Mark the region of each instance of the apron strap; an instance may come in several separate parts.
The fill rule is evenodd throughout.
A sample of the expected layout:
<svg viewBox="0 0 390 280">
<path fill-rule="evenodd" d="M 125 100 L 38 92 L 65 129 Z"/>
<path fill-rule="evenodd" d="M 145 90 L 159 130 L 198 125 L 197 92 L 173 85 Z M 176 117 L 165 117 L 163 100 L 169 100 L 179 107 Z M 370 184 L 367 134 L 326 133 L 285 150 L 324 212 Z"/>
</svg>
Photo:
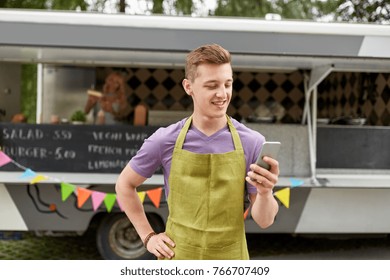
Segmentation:
<svg viewBox="0 0 390 280">
<path fill-rule="evenodd" d="M 192 122 L 192 114 L 186 121 L 183 127 L 180 132 L 175 144 L 175 149 L 182 149 L 185 139 L 187 133 L 189 129 Z M 238 133 L 231 120 L 228 115 L 226 115 L 227 119 L 227 123 L 232 136 L 233 141 L 235 149 L 235 150 L 239 151 L 243 151 L 243 149 L 241 141 Z"/>
<path fill-rule="evenodd" d="M 174 149 L 182 149 L 186 135 L 192 122 L 192 114 L 186 121 L 182 129 L 181 130 L 179 135 L 176 141 Z"/>
<path fill-rule="evenodd" d="M 226 115 L 227 117 L 227 122 L 233 139 L 234 147 L 235 145 L 235 150 L 239 151 L 243 151 L 243 147 L 238 133 L 232 122 L 230 118 Z"/>
</svg>

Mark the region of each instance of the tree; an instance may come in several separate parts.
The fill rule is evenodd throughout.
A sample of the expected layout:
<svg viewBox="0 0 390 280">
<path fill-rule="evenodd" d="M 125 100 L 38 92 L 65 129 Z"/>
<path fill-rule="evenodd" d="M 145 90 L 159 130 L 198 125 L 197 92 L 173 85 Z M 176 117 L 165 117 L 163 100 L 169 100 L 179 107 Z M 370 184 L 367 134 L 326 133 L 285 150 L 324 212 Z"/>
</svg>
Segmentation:
<svg viewBox="0 0 390 280">
<path fill-rule="evenodd" d="M 50 9 L 55 10 L 78 10 L 76 9 L 85 10 L 83 11 L 87 10 L 88 4 L 83 0 L 47 0 L 46 3 Z"/>
<path fill-rule="evenodd" d="M 269 13 L 279 14 L 284 19 L 309 19 L 313 20 L 335 11 L 342 1 L 339 0 L 335 1 L 330 0 L 326 1 L 318 0 L 242 0 L 244 1 L 236 0 L 217 0 L 217 6 L 214 15 L 219 16 L 234 16 L 253 17 L 264 18 Z"/>
<path fill-rule="evenodd" d="M 336 12 L 336 19 L 340 21 L 359 22 L 363 22 L 390 23 L 390 0 L 348 0 L 346 1 L 342 1 Z"/>
<path fill-rule="evenodd" d="M 164 13 L 163 4 L 164 0 L 153 0 L 153 4 L 152 13 L 155 14 L 162 14 Z"/>
<path fill-rule="evenodd" d="M 267 0 L 217 0 L 217 7 L 214 12 L 214 16 L 231 16 L 252 17 L 265 17 L 266 14 L 273 11 L 272 3 Z"/>
<path fill-rule="evenodd" d="M 282 18 L 291 19 L 314 19 L 315 17 L 315 13 L 318 1 L 304 0 L 299 0 L 301 1 L 295 0 L 288 1 L 282 0 L 278 0 L 274 3 L 276 7 L 274 7 L 276 13 L 281 14 Z"/>
<path fill-rule="evenodd" d="M 267 13 L 275 13 L 280 15 L 284 19 L 301 19 L 320 20 L 335 21 L 358 22 L 370 22 L 385 23 L 390 21 L 390 0 L 301 0 L 236 0 L 217 0 L 217 7 L 213 14 L 217 16 L 230 16 L 259 17 L 264 18 Z"/>
<path fill-rule="evenodd" d="M 83 0 L 44 0 L 46 1 L 38 0 L 2 0 L 0 3 L 0 8 L 12 8 L 35 9 L 42 9 L 65 10 L 77 10 L 75 9 L 86 10 L 89 5 Z"/>
<path fill-rule="evenodd" d="M 191 0 L 175 0 L 174 3 L 174 7 L 177 13 L 181 13 L 186 15 L 190 15 L 191 14 L 194 12 L 194 8 L 193 1 Z"/>
<path fill-rule="evenodd" d="M 0 8 L 15 8 L 34 9 L 46 9 L 46 1 L 34 0 L 2 0 L 4 1 L 0 1 Z"/>
</svg>

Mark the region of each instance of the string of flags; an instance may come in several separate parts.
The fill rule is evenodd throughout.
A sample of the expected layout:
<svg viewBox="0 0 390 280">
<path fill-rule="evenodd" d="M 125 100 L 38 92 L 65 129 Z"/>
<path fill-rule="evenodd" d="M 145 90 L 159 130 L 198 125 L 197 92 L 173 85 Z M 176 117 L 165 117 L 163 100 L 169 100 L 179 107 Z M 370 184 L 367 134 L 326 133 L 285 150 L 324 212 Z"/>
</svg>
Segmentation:
<svg viewBox="0 0 390 280">
<path fill-rule="evenodd" d="M 52 180 L 59 183 L 61 188 L 61 198 L 64 203 L 67 200 L 71 194 L 75 194 L 77 198 L 77 205 L 80 209 L 90 197 L 91 199 L 94 212 L 103 204 L 104 204 L 108 212 L 112 212 L 111 211 L 116 202 L 121 210 L 123 211 L 120 203 L 115 193 L 107 193 L 83 188 L 69 183 L 63 182 L 61 180 L 37 173 L 30 169 L 16 162 L 3 152 L 0 149 L 0 167 L 10 163 L 12 163 L 24 171 L 20 177 L 23 179 L 28 179 L 31 185 L 48 180 Z M 290 205 L 290 189 L 296 187 L 303 185 L 304 181 L 293 178 L 290 178 L 290 187 L 286 187 L 274 192 L 274 196 L 279 199 L 282 204 L 288 209 Z M 142 203 L 144 203 L 145 198 L 148 197 L 155 207 L 159 209 L 163 188 L 159 187 L 151 190 L 139 192 L 137 193 Z M 249 213 L 249 207 L 244 214 L 245 219 Z"/>
<path fill-rule="evenodd" d="M 301 186 L 304 184 L 304 181 L 299 179 L 293 178 L 289 178 L 290 183 L 290 187 L 287 187 L 274 192 L 274 196 L 276 196 L 286 208 L 289 208 L 290 204 L 290 189 L 293 188 Z"/>
<path fill-rule="evenodd" d="M 35 172 L 29 168 L 23 166 L 12 159 L 10 157 L 0 150 L 0 167 L 10 163 L 12 163 L 24 171 L 19 178 L 24 179 L 29 179 L 29 184 L 33 185 L 44 181 L 51 180 L 59 183 L 61 190 L 61 198 L 64 203 L 69 198 L 71 194 L 75 194 L 77 198 L 77 205 L 80 209 L 90 197 L 94 212 L 103 204 L 110 213 L 116 202 L 121 210 L 123 211 L 120 203 L 115 193 L 107 193 L 83 188 L 66 182 L 62 182 L 61 180 L 41 174 Z M 164 188 L 161 187 L 150 190 L 137 193 L 143 204 L 147 196 L 156 208 L 160 208 L 161 197 L 163 189 Z"/>
</svg>

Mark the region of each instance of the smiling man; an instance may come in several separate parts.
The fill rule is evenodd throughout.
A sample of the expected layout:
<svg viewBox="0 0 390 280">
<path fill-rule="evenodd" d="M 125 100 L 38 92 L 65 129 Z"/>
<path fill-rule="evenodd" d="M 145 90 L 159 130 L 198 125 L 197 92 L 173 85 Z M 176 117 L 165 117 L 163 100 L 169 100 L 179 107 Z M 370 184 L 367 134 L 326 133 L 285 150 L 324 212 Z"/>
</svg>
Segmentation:
<svg viewBox="0 0 390 280">
<path fill-rule="evenodd" d="M 279 176 L 278 162 L 270 158 L 263 158 L 271 167 L 269 171 L 254 164 L 265 140 L 261 134 L 248 128 L 226 114 L 232 96 L 233 84 L 233 76 L 230 53 L 221 46 L 215 44 L 202 46 L 192 51 L 187 56 L 183 89 L 193 98 L 194 110 L 191 116 L 165 128 L 160 128 L 146 140 L 138 152 L 120 174 L 116 186 L 117 195 L 122 207 L 143 241 L 147 250 L 160 259 L 185 259 L 189 260 L 202 259 L 249 259 L 243 217 L 245 192 L 249 195 L 252 217 L 260 227 L 265 228 L 272 224 L 278 211 L 278 205 L 272 193 Z M 165 232 L 156 234 L 147 219 L 141 202 L 136 192 L 136 188 L 152 175 L 161 165 L 163 169 L 169 213 Z"/>
</svg>

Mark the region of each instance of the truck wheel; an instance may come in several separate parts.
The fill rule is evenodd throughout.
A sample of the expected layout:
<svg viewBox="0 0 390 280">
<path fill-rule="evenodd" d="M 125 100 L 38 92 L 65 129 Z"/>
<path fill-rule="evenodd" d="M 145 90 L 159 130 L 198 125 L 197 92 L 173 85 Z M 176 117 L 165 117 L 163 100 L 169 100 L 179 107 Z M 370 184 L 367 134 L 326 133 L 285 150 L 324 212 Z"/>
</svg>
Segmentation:
<svg viewBox="0 0 390 280">
<path fill-rule="evenodd" d="M 100 254 L 104 259 L 108 260 L 145 259 L 157 259 L 154 255 L 150 253 L 144 248 L 143 243 L 132 224 L 124 213 L 117 213 L 119 214 L 108 215 L 103 218 L 97 230 L 97 247 Z M 147 217 L 156 233 L 163 232 L 165 228 L 162 220 L 158 215 L 147 213 Z"/>
</svg>

